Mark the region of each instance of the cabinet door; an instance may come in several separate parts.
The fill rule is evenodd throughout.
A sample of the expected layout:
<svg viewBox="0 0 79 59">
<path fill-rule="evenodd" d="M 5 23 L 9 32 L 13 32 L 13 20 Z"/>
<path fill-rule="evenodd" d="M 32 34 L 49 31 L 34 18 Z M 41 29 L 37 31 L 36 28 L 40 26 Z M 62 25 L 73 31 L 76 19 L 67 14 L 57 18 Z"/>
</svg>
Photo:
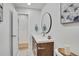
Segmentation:
<svg viewBox="0 0 79 59">
<path fill-rule="evenodd" d="M 40 56 L 53 56 L 54 52 L 54 42 L 51 42 L 47 43 L 43 43 L 37 44 L 37 55 Z"/>
</svg>

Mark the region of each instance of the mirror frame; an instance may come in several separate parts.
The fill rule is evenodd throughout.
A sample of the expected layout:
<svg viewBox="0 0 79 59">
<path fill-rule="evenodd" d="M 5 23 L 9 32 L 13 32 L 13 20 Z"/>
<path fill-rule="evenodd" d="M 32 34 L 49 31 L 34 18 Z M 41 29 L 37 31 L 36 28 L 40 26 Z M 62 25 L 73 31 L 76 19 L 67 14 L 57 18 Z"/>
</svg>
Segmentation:
<svg viewBox="0 0 79 59">
<path fill-rule="evenodd" d="M 49 33 L 51 29 L 52 25 L 52 17 L 50 13 L 49 12 L 46 12 L 42 15 L 41 26 L 42 29 L 42 25 L 43 21 L 42 23 L 43 17 L 47 14 L 48 14 L 50 19 L 50 25 L 48 30 L 45 34 Z"/>
</svg>

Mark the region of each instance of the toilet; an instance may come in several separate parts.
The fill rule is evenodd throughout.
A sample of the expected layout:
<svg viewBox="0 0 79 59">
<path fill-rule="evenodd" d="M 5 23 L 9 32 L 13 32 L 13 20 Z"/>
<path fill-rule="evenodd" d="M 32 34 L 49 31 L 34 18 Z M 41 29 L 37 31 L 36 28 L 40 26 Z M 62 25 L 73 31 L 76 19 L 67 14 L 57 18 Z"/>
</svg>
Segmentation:
<svg viewBox="0 0 79 59">
<path fill-rule="evenodd" d="M 57 50 L 59 49 L 55 49 L 55 56 L 64 56 Z"/>
</svg>

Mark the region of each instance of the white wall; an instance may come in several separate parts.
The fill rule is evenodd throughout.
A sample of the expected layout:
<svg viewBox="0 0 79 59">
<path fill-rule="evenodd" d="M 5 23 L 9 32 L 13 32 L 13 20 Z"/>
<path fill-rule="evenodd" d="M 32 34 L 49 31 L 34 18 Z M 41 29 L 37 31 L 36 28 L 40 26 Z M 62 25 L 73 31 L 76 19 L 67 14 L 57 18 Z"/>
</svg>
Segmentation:
<svg viewBox="0 0 79 59">
<path fill-rule="evenodd" d="M 41 11 L 35 10 L 30 10 L 30 17 L 29 15 L 30 21 L 30 29 L 31 33 L 38 33 L 39 35 L 40 31 L 40 25 L 38 24 L 41 24 L 40 20 L 41 20 L 40 16 L 41 18 Z M 35 31 L 35 27 L 36 23 L 38 27 L 38 32 Z"/>
<path fill-rule="evenodd" d="M 3 6 L 3 22 L 0 23 L 0 57 L 1 55 L 4 56 L 9 56 L 10 54 L 10 39 L 11 41 L 10 36 L 10 19 L 11 21 L 10 16 L 10 11 L 14 12 L 13 13 L 13 15 L 17 13 L 16 12 L 13 6 L 12 5 L 12 4 L 5 3 Z M 17 16 L 12 17 L 15 19 L 17 19 L 15 17 Z"/>
<path fill-rule="evenodd" d="M 79 45 L 78 47 L 79 43 L 79 23 L 78 23 L 64 24 L 64 25 L 60 23 L 60 4 L 58 3 L 49 3 L 51 4 L 47 4 L 44 8 L 43 7 L 42 14 L 46 12 L 49 12 L 51 14 L 52 18 L 52 28 L 50 34 L 54 40 L 55 42 L 55 48 L 62 47 L 66 47 L 64 46 L 66 43 L 69 44 L 72 51 L 75 51 L 75 53 L 79 53 Z"/>
</svg>

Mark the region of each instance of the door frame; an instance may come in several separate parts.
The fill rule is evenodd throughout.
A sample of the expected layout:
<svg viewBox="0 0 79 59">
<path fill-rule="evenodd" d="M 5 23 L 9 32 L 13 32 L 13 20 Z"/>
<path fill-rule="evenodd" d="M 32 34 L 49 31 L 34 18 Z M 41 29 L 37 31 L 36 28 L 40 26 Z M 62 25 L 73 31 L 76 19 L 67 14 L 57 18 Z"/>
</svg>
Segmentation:
<svg viewBox="0 0 79 59">
<path fill-rule="evenodd" d="M 10 19 L 9 26 L 10 32 L 9 30 L 10 34 L 9 33 L 10 36 L 9 44 L 10 48 L 10 56 L 13 56 L 13 36 L 14 38 L 13 31 L 13 11 L 10 11 L 10 17 L 9 21 Z M 29 26 L 30 21 L 29 16 L 29 14 L 19 14 L 18 12 L 18 15 L 24 15 L 28 16 L 28 19 L 27 22 Z M 29 34 L 30 36 L 29 29 L 30 28 L 28 25 L 28 28 L 27 31 L 28 29 L 27 34 L 28 34 L 27 39 L 29 39 Z M 19 28 L 18 29 L 18 45 L 19 43 Z M 17 20 L 19 24 L 19 19 L 17 19 Z M 19 25 L 17 26 L 19 27 Z M 18 51 L 17 52 L 18 54 Z"/>
<path fill-rule="evenodd" d="M 10 11 L 10 56 L 13 56 L 13 36 L 12 38 L 13 34 L 13 13 L 14 12 Z"/>
</svg>

